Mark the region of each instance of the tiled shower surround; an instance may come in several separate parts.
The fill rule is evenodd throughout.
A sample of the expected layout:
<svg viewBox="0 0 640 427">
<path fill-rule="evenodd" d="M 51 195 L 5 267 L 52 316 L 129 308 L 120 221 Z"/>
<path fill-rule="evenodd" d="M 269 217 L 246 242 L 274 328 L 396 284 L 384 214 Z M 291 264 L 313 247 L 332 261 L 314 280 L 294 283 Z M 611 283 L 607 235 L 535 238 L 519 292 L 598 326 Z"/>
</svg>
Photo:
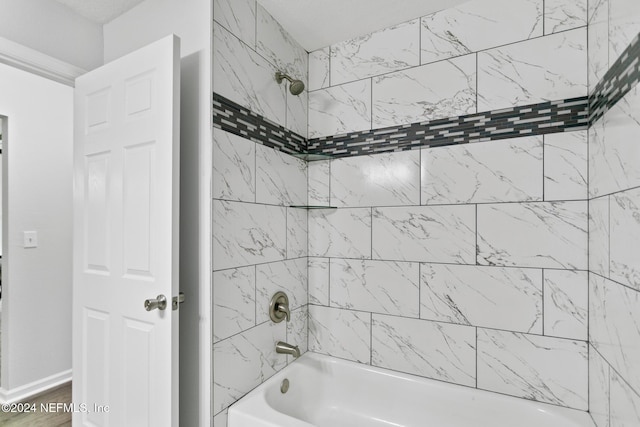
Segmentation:
<svg viewBox="0 0 640 427">
<path fill-rule="evenodd" d="M 254 0 L 214 0 L 214 149 L 213 199 L 214 332 L 214 425 L 225 426 L 227 407 L 290 362 L 275 352 L 275 341 L 284 340 L 308 350 L 453 383 L 590 411 L 598 427 L 640 426 L 640 165 L 640 91 L 637 85 L 637 44 L 628 47 L 640 30 L 640 3 L 634 0 L 558 0 L 477 0 L 306 54 Z M 271 294 L 280 289 L 287 291 L 295 314 L 289 324 L 273 324 L 266 313 Z M 309 92 L 295 98 L 272 79 L 278 67 L 309 83 Z M 288 154 L 306 149 L 324 147 L 340 158 L 306 163 Z M 290 205 L 332 205 L 338 209 L 300 210 Z M 474 135 L 469 123 L 487 133 Z M 426 134 L 402 135 L 404 129 Z M 390 148 L 393 152 L 363 156 Z"/>
</svg>

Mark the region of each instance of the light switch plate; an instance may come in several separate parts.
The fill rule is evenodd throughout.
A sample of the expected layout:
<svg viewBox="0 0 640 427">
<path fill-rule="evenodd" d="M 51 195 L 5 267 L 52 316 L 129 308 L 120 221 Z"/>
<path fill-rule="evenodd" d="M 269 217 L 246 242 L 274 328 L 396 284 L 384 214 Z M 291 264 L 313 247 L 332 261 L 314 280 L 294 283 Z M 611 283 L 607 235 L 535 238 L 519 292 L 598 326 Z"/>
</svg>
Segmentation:
<svg viewBox="0 0 640 427">
<path fill-rule="evenodd" d="M 26 248 L 36 248 L 38 245 L 37 231 L 25 231 L 23 232 L 24 240 L 23 247 Z"/>
</svg>

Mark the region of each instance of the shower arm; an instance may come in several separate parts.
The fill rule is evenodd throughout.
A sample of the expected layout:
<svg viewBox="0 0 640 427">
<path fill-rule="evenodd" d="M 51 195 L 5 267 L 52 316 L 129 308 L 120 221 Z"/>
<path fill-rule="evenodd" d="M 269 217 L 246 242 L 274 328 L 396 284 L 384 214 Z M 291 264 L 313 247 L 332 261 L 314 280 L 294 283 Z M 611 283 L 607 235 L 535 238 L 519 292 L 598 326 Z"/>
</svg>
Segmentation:
<svg viewBox="0 0 640 427">
<path fill-rule="evenodd" d="M 276 74 L 276 80 L 278 84 L 281 84 L 283 79 L 285 79 L 289 81 L 291 83 L 293 83 L 293 79 L 287 75 L 281 72 L 282 71 L 277 71 Z"/>
</svg>

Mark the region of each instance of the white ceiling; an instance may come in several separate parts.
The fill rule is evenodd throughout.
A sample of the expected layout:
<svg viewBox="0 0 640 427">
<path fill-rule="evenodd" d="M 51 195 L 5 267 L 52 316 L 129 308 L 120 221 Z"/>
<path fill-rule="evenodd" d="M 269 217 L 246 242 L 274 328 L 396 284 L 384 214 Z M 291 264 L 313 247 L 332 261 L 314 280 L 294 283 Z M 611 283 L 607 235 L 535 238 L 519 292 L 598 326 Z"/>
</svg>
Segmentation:
<svg viewBox="0 0 640 427">
<path fill-rule="evenodd" d="M 339 41 L 345 40 L 438 11 L 456 6 L 469 0 L 257 0 L 261 5 L 283 26 L 298 43 L 309 52 L 329 45 Z"/>
<path fill-rule="evenodd" d="M 67 6 L 80 15 L 96 23 L 103 24 L 108 22 L 124 13 L 143 1 L 144 0 L 55 0 L 60 3 Z"/>
<path fill-rule="evenodd" d="M 469 0 L 257 0 L 290 34 L 299 43 L 309 52 L 340 41 L 345 40 L 444 9 L 453 7 Z M 82 16 L 101 25 L 108 22 L 142 2 L 144 0 L 54 0 L 67 6 Z"/>
</svg>

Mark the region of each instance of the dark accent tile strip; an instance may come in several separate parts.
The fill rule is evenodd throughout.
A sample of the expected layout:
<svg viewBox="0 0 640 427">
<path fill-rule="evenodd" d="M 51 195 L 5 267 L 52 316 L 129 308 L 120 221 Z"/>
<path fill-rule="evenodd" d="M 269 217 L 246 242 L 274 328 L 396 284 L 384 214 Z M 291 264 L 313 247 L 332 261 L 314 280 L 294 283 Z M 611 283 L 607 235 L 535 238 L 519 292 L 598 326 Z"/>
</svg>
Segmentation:
<svg viewBox="0 0 640 427">
<path fill-rule="evenodd" d="M 307 146 L 307 140 L 302 136 L 285 128 L 214 92 L 213 95 L 213 126 L 254 141 L 261 144 L 289 154 L 300 153 L 304 153 Z"/>
<path fill-rule="evenodd" d="M 349 133 L 318 138 L 307 139 L 249 110 L 218 94 L 213 93 L 213 122 L 214 126 L 264 145 L 290 154 L 301 153 L 346 157 L 379 153 L 411 150 L 420 148 L 453 145 L 586 129 L 601 117 L 634 87 L 640 82 L 640 33 L 634 39 L 597 85 L 590 96 L 545 102 L 461 116 Z"/>
<path fill-rule="evenodd" d="M 587 129 L 589 124 L 588 105 L 588 96 L 557 101 L 550 101 L 541 103 L 467 115 L 453 118 L 441 119 L 423 122 L 312 139 L 308 140 L 308 151 L 313 154 L 323 154 L 335 157 L 346 157 L 385 152 L 405 151 L 419 148 L 451 145 L 561 132 L 572 130 Z"/>
<path fill-rule="evenodd" d="M 594 123 L 600 118 L 632 89 L 640 82 L 640 34 L 634 38 L 621 55 L 611 66 L 604 76 L 596 85 L 589 98 L 590 124 Z"/>
</svg>

